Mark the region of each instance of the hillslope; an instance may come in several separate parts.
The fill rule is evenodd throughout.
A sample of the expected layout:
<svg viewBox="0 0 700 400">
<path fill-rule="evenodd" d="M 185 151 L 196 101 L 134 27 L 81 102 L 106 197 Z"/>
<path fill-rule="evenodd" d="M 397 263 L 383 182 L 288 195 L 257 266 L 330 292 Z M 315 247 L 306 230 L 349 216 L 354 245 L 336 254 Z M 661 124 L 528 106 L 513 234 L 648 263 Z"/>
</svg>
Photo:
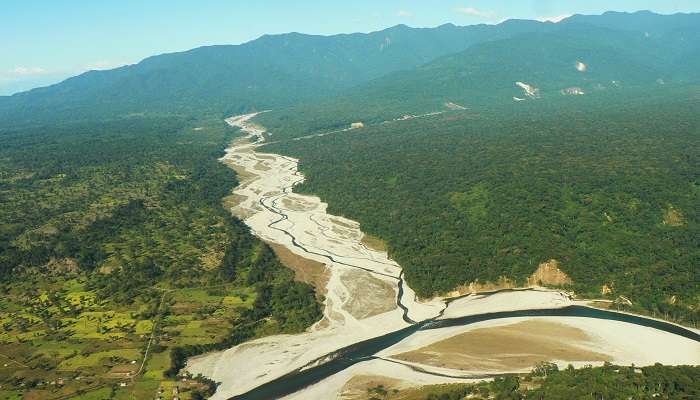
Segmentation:
<svg viewBox="0 0 700 400">
<path fill-rule="evenodd" d="M 525 32 L 550 30 L 554 24 L 532 21 L 509 21 L 501 24 L 460 27 L 449 24 L 430 29 L 418 29 L 400 25 L 379 32 L 321 36 L 299 34 L 267 35 L 245 44 L 201 47 L 189 51 L 150 57 L 137 64 L 108 71 L 91 71 L 58 84 L 7 97 L 0 97 L 0 121 L 13 124 L 39 122 L 64 118 L 111 118 L 133 114 L 194 114 L 211 113 L 229 115 L 251 110 L 282 106 L 326 96 L 392 72 L 417 66 L 445 55 L 463 50 L 477 43 L 510 37 Z"/>
<path fill-rule="evenodd" d="M 330 101 L 304 103 L 263 116 L 261 120 L 279 137 L 294 137 L 320 130 L 331 130 L 344 127 L 355 121 L 378 122 L 407 115 L 449 110 L 448 104 L 454 109 L 453 103 L 477 111 L 503 107 L 506 113 L 518 103 L 519 109 L 527 109 L 531 102 L 541 101 L 571 103 L 574 97 L 591 96 L 602 99 L 625 98 L 630 90 L 643 97 L 650 96 L 667 86 L 685 85 L 700 81 L 700 68 L 687 67 L 700 64 L 700 14 L 661 16 L 653 14 L 611 14 L 591 17 L 577 16 L 553 26 L 546 32 L 527 32 L 509 38 L 476 44 L 461 52 L 448 55 L 412 69 L 395 72 L 348 90 Z M 600 20 L 616 20 L 620 30 L 591 23 Z M 634 31 L 638 19 L 652 20 Z"/>
</svg>

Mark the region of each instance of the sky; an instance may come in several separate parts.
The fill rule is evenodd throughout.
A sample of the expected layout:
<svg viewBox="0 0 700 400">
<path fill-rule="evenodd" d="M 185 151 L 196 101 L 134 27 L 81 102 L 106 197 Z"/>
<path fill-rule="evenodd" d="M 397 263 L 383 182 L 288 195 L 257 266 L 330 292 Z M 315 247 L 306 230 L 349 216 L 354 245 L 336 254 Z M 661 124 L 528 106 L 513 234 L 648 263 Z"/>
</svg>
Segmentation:
<svg viewBox="0 0 700 400">
<path fill-rule="evenodd" d="M 500 22 L 509 18 L 538 19 L 557 19 L 573 14 L 598 14 L 608 11 L 627 11 L 650 10 L 665 14 L 680 12 L 700 12 L 700 0 L 351 0 L 104 0 L 0 0 L 0 95 L 7 95 L 35 87 L 48 85 L 92 69 L 108 69 L 137 62 L 152 55 L 185 50 L 204 45 L 219 44 L 239 44 L 266 34 L 297 32 L 326 35 L 340 33 L 377 31 L 400 23 L 416 27 L 433 27 L 449 22 L 459 25 Z"/>
</svg>

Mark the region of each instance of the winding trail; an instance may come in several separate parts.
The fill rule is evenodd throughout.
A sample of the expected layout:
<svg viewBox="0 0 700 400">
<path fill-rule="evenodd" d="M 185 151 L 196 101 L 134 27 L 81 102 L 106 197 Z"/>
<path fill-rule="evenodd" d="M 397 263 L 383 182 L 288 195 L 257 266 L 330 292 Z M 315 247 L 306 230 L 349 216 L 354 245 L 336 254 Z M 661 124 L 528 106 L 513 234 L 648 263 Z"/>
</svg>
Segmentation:
<svg viewBox="0 0 700 400">
<path fill-rule="evenodd" d="M 245 222 L 254 234 L 264 240 L 284 246 L 295 254 L 324 264 L 329 274 L 324 305 L 324 318 L 303 334 L 270 336 L 244 343 L 227 350 L 189 359 L 186 370 L 194 375 L 201 374 L 221 383 L 212 399 L 335 399 L 352 377 L 367 373 L 395 378 L 418 385 L 469 381 L 514 371 L 504 366 L 489 370 L 453 370 L 398 360 L 395 356 L 489 324 L 511 324 L 526 318 L 555 318 L 558 323 L 569 324 L 590 333 L 590 342 L 584 345 L 604 352 L 620 363 L 642 365 L 658 361 L 681 364 L 700 364 L 700 336 L 669 323 L 638 321 L 630 316 L 590 309 L 563 292 L 547 290 L 513 290 L 420 302 L 411 288 L 405 284 L 401 267 L 384 252 L 370 249 L 361 242 L 363 235 L 357 222 L 328 214 L 326 205 L 318 197 L 295 194 L 293 188 L 304 180 L 296 159 L 256 151 L 265 141 L 265 129 L 252 122 L 256 113 L 228 118 L 227 123 L 242 130 L 247 136 L 234 142 L 221 160 L 236 170 L 242 183 L 233 191 L 237 200 L 231 211 Z M 634 334 L 639 343 L 616 339 Z M 321 135 L 310 135 L 307 140 Z"/>
</svg>

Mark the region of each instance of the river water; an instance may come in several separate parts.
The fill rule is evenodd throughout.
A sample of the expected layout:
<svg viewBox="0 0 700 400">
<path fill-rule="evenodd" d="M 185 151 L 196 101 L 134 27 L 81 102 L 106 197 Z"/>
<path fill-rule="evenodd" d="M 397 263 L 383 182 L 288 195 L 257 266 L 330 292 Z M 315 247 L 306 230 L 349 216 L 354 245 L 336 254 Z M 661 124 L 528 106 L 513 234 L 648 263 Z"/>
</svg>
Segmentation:
<svg viewBox="0 0 700 400">
<path fill-rule="evenodd" d="M 677 325 L 657 320 L 634 315 L 603 310 L 582 306 L 570 306 L 564 308 L 550 309 L 524 310 L 490 313 L 457 318 L 425 321 L 386 335 L 354 344 L 340 350 L 333 355 L 332 360 L 320 365 L 299 371 L 295 371 L 239 396 L 232 397 L 231 400 L 265 400 L 278 399 L 301 390 L 308 386 L 316 383 L 358 363 L 370 360 L 377 353 L 396 344 L 421 330 L 437 329 L 456 326 L 465 326 L 479 322 L 506 318 L 529 317 L 578 317 L 618 321 L 656 329 L 696 341 L 700 343 L 700 335 L 690 330 Z"/>
</svg>

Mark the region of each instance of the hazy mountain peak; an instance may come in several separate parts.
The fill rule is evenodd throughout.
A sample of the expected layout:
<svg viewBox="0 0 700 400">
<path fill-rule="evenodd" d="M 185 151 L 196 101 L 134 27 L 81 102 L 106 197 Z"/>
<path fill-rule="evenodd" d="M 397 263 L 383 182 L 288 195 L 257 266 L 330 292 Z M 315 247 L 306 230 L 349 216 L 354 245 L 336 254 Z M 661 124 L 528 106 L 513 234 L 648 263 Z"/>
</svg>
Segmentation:
<svg viewBox="0 0 700 400">
<path fill-rule="evenodd" d="M 407 25 L 402 23 L 403 24 L 398 24 L 388 28 L 382 31 L 395 31 L 408 30 L 415 29 Z"/>
</svg>

